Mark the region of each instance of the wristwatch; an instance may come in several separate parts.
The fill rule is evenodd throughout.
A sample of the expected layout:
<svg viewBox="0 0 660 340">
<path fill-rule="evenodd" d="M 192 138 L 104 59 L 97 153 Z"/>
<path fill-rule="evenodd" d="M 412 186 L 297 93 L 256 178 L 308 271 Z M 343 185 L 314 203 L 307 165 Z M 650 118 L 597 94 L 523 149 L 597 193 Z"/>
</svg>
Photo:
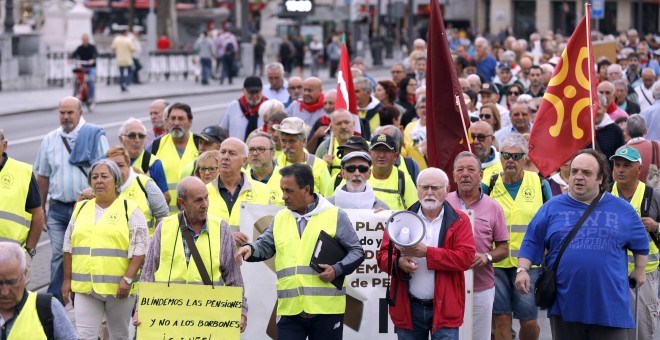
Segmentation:
<svg viewBox="0 0 660 340">
<path fill-rule="evenodd" d="M 26 251 L 30 256 L 32 259 L 36 254 L 36 248 L 25 248 Z"/>
<path fill-rule="evenodd" d="M 492 255 L 489 253 L 487 253 L 485 254 L 487 258 L 489 263 L 492 263 L 493 261 Z"/>
<path fill-rule="evenodd" d="M 130 284 L 128 285 L 132 284 L 133 280 L 132 278 L 128 278 L 127 276 L 123 276 L 123 278 L 127 284 Z"/>
<path fill-rule="evenodd" d="M 528 272 L 529 270 L 529 269 L 522 267 L 518 267 L 516 272 L 517 274 L 523 272 Z"/>
</svg>

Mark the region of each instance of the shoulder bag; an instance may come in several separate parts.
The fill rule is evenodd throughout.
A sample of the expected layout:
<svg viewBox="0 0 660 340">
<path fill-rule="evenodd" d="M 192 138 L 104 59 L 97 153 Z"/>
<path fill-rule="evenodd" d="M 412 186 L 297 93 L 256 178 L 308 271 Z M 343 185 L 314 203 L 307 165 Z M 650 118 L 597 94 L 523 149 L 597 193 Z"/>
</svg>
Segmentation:
<svg viewBox="0 0 660 340">
<path fill-rule="evenodd" d="M 604 192 L 600 192 L 585 211 L 577 223 L 564 240 L 552 268 L 548 269 L 544 264 L 542 267 L 542 273 L 537 280 L 535 284 L 534 295 L 535 293 L 535 305 L 543 309 L 548 309 L 553 305 L 556 298 L 556 273 L 559 263 L 564 252 L 585 221 L 588 216 L 598 203 Z"/>
</svg>

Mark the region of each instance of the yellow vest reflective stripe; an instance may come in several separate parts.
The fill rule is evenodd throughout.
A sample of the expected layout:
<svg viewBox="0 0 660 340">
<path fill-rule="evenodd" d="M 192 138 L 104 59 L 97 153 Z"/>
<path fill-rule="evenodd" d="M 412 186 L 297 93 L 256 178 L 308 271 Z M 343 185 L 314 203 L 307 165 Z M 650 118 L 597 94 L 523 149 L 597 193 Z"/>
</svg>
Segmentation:
<svg viewBox="0 0 660 340">
<path fill-rule="evenodd" d="M 160 264 L 154 275 L 155 282 L 165 283 L 190 284 L 203 284 L 203 282 L 192 256 L 187 264 L 186 261 L 183 245 L 183 238 L 179 226 L 178 215 L 173 215 L 163 219 L 161 226 Z M 198 237 L 195 243 L 207 271 L 213 283 L 219 285 L 223 284 L 220 266 L 220 251 L 221 219 L 209 214 L 207 217 L 207 224 L 208 232 L 202 232 Z"/>
<path fill-rule="evenodd" d="M 95 223 L 95 214 L 96 206 L 95 199 L 79 202 L 74 211 L 76 218 L 72 236 L 72 265 L 71 288 L 73 292 L 86 293 L 93 291 L 99 294 L 115 295 L 120 281 L 125 274 L 130 261 L 128 257 L 129 241 L 129 227 L 126 216 L 130 217 L 137 206 L 133 201 L 118 198 L 107 208 L 99 220 Z M 137 283 L 140 279 L 136 278 L 130 292 L 130 294 L 137 292 Z M 124 202 L 127 202 L 127 209 L 124 208 Z"/>
<path fill-rule="evenodd" d="M 8 241 L 23 244 L 27 238 L 30 227 L 31 219 L 31 215 L 25 211 L 25 206 L 29 190 L 29 186 L 32 176 L 32 165 L 17 161 L 8 157 L 6 162 L 0 173 L 0 227 L 0 241 Z"/>
<path fill-rule="evenodd" d="M 509 246 L 509 256 L 503 260 L 493 264 L 494 267 L 505 268 L 518 267 L 518 253 L 529 223 L 543 204 L 543 194 L 540 180 L 538 175 L 532 172 L 524 171 L 523 179 L 515 200 L 510 196 L 502 181 L 502 176 L 499 176 L 492 191 L 489 196 L 499 202 L 503 209 L 506 221 L 508 226 L 510 239 Z"/>
<path fill-rule="evenodd" d="M 180 157 L 172 139 L 171 134 L 168 133 L 162 137 L 157 154 L 156 155 L 162 162 L 168 184 L 168 191 L 170 194 L 171 199 L 170 203 L 170 214 L 175 214 L 179 211 L 177 205 L 176 187 L 181 178 L 180 179 L 181 170 L 185 165 L 197 159 L 198 155 L 198 150 L 194 142 L 193 134 L 189 133 L 187 145 L 182 157 Z"/>
<path fill-rule="evenodd" d="M 208 211 L 208 215 L 213 215 L 228 222 L 233 231 L 239 231 L 240 225 L 240 207 L 242 202 L 257 204 L 268 205 L 270 201 L 271 191 L 267 185 L 257 181 L 251 180 L 249 175 L 243 175 L 244 183 L 242 187 L 237 200 L 234 204 L 230 214 L 226 203 L 219 193 L 218 186 L 219 177 L 206 185 L 209 194 L 208 197 L 209 202 Z"/>
<path fill-rule="evenodd" d="M 154 181 L 149 177 L 145 175 L 138 174 L 129 187 L 125 190 L 120 193 L 119 198 L 130 200 L 136 203 L 138 207 L 145 217 L 148 224 L 150 235 L 151 237 L 153 235 L 155 219 L 153 218 L 151 210 L 148 203 L 148 199 L 145 193 L 141 187 L 140 187 L 140 182 L 146 190 L 146 186 L 148 181 Z M 138 179 L 140 181 L 138 184 Z"/>
<path fill-rule="evenodd" d="M 9 334 L 6 340 L 22 340 L 26 339 L 35 340 L 46 340 L 47 338 L 37 312 L 36 301 L 37 293 L 27 291 L 28 297 L 20 312 L 16 318 Z"/>
<path fill-rule="evenodd" d="M 296 220 L 288 209 L 284 209 L 278 212 L 274 220 L 273 234 L 276 251 L 275 266 L 277 277 L 276 285 L 278 297 L 277 315 L 296 315 L 302 312 L 313 314 L 340 314 L 345 312 L 346 301 L 345 296 L 345 279 L 343 289 L 339 290 L 330 283 L 323 282 L 309 265 L 312 254 L 321 230 L 323 230 L 331 236 L 335 235 L 339 209 L 333 206 L 312 217 L 308 220 L 301 238 L 299 234 Z"/>
<path fill-rule="evenodd" d="M 502 163 L 498 161 L 483 169 L 483 173 L 482 182 L 483 183 L 488 186 L 490 184 L 490 180 L 493 174 L 500 174 L 503 170 Z"/>
<path fill-rule="evenodd" d="M 649 237 L 649 248 L 648 261 L 645 270 L 646 273 L 650 273 L 657 269 L 660 263 L 660 253 L 658 248 L 647 233 L 647 237 Z M 631 199 L 630 203 L 641 218 L 641 209 L 643 201 L 644 192 L 646 187 L 645 183 L 639 181 L 636 190 Z M 628 271 L 629 275 L 633 271 L 635 263 L 633 253 L 629 250 L 627 251 L 628 257 Z M 621 197 L 618 193 L 618 184 L 615 182 L 611 193 L 616 196 Z"/>
</svg>

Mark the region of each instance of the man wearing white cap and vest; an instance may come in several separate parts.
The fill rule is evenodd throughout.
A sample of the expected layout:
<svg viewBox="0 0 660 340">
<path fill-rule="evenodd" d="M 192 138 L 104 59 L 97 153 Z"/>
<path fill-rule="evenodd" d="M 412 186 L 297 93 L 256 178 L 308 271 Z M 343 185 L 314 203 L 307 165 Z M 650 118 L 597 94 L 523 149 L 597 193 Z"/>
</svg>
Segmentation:
<svg viewBox="0 0 660 340">
<path fill-rule="evenodd" d="M 632 312 L 637 316 L 638 324 L 637 328 L 639 339 L 652 340 L 659 320 L 658 311 L 659 304 L 658 297 L 658 276 L 659 254 L 657 244 L 660 237 L 659 223 L 660 219 L 660 191 L 646 185 L 637 179 L 642 166 L 642 159 L 640 153 L 635 149 L 629 146 L 621 146 L 611 158 L 614 163 L 612 176 L 615 182 L 611 189 L 611 193 L 629 202 L 640 216 L 648 234 L 649 240 L 649 248 L 648 261 L 645 268 L 646 278 L 646 283 L 639 288 L 639 301 L 637 311 Z M 634 268 L 634 257 L 629 250 L 628 257 L 628 275 Z M 635 292 L 631 290 L 633 300 Z"/>
<path fill-rule="evenodd" d="M 314 177 L 314 191 L 325 197 L 332 195 L 333 189 L 330 174 L 327 168 L 327 163 L 321 159 L 312 154 L 307 153 L 304 148 L 307 138 L 307 130 L 305 124 L 302 119 L 295 117 L 287 117 L 279 124 L 274 125 L 273 129 L 279 132 L 280 140 L 282 147 L 282 154 L 276 160 L 277 166 L 284 167 L 296 163 L 304 163 L 311 167 Z"/>
<path fill-rule="evenodd" d="M 220 150 L 219 175 L 211 183 L 206 184 L 209 192 L 209 214 L 214 215 L 228 222 L 232 230 L 236 242 L 240 247 L 247 242 L 247 235 L 239 231 L 240 227 L 240 214 L 242 202 L 265 205 L 270 204 L 270 188 L 265 184 L 251 179 L 242 169 L 247 164 L 248 148 L 246 144 L 233 136 L 221 143 Z"/>
<path fill-rule="evenodd" d="M 253 243 L 245 245 L 238 250 L 235 257 L 237 263 L 263 261 L 275 256 L 275 268 L 277 275 L 277 314 L 279 318 L 277 325 L 277 338 L 282 339 L 336 339 L 342 339 L 344 315 L 346 307 L 346 276 L 353 272 L 364 260 L 364 253 L 354 228 L 346 213 L 331 204 L 324 198 L 314 192 L 314 178 L 309 166 L 297 163 L 280 169 L 283 198 L 287 208 L 279 211 L 265 232 Z M 324 272 L 318 273 L 309 266 L 316 243 L 322 231 L 334 239 L 347 251 L 347 255 L 337 263 L 318 264 Z M 339 277 L 342 283 L 339 289 L 330 282 Z"/>
</svg>

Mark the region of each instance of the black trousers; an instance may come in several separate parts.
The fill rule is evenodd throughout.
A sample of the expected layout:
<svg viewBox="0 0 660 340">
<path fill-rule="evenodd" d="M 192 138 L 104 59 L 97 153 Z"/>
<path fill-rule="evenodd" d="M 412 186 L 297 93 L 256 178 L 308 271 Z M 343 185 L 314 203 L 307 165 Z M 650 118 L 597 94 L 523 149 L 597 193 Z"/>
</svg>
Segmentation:
<svg viewBox="0 0 660 340">
<path fill-rule="evenodd" d="M 566 339 L 577 340 L 628 340 L 629 338 L 628 329 L 581 323 L 579 322 L 566 322 L 561 317 L 555 316 L 551 316 L 550 319 L 552 338 L 556 340 Z"/>
<path fill-rule="evenodd" d="M 278 339 L 296 340 L 304 340 L 308 338 L 310 340 L 341 340 L 343 335 L 343 328 L 344 314 L 322 314 L 309 318 L 298 315 L 294 316 L 281 316 L 277 326 L 277 335 Z"/>
</svg>

